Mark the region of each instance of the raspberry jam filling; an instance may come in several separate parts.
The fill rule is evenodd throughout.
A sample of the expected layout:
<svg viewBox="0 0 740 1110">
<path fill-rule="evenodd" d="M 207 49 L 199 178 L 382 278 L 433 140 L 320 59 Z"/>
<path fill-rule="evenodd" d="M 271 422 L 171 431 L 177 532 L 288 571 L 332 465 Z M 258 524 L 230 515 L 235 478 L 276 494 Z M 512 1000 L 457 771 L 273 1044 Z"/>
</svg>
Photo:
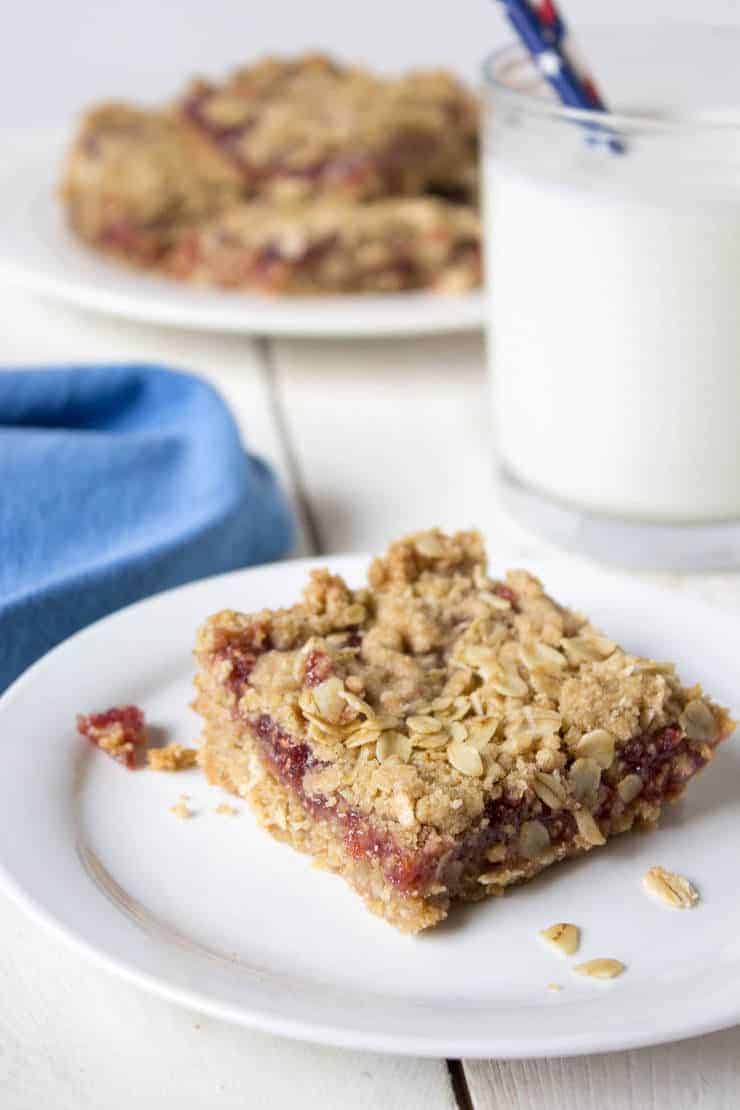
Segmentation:
<svg viewBox="0 0 740 1110">
<path fill-rule="evenodd" d="M 307 657 L 304 674 L 304 685 L 307 687 L 314 687 L 325 681 L 330 677 L 332 670 L 332 663 L 330 658 L 325 652 L 314 650 Z"/>
<path fill-rule="evenodd" d="M 670 800 L 679 796 L 688 780 L 706 765 L 707 760 L 685 736 L 681 728 L 676 725 L 669 725 L 652 734 L 646 733 L 636 736 L 626 744 L 620 753 L 620 759 L 625 773 L 635 773 L 643 780 L 643 788 L 640 797 L 647 801 Z M 603 787 L 604 795 L 596 812 L 597 817 L 609 816 L 614 806 L 615 791 L 607 785 Z"/>
<path fill-rule="evenodd" d="M 98 234 L 98 241 L 103 248 L 122 252 L 129 256 L 134 256 L 144 264 L 157 262 L 168 249 L 163 237 L 155 227 L 147 228 L 136 225 L 124 216 L 104 226 Z"/>
<path fill-rule="evenodd" d="M 269 715 L 263 714 L 249 724 L 259 742 L 262 756 L 278 779 L 298 796 L 302 805 L 313 817 L 334 822 L 342 830 L 345 848 L 353 859 L 369 858 L 378 860 L 386 880 L 404 894 L 418 893 L 428 881 L 435 867 L 435 858 L 423 852 L 411 853 L 399 847 L 391 834 L 378 829 L 358 811 L 304 790 L 303 781 L 306 772 L 326 766 L 315 758 L 308 745 L 296 742 Z"/>
<path fill-rule="evenodd" d="M 183 113 L 196 127 L 206 133 L 217 145 L 222 147 L 231 154 L 231 147 L 249 128 L 249 124 L 220 125 L 207 118 L 205 109 L 208 102 L 214 94 L 206 90 L 201 90 L 184 100 L 182 107 Z"/>
<path fill-rule="evenodd" d="M 486 802 L 483 823 L 468 834 L 440 868 L 438 878 L 448 889 L 452 898 L 472 876 L 481 871 L 480 860 L 492 846 L 503 844 L 507 849 L 505 858 L 507 868 L 519 858 L 518 841 L 523 822 L 535 819 L 546 827 L 551 847 L 557 847 L 575 839 L 578 829 L 572 813 L 566 810 L 554 810 L 539 802 L 535 809 L 528 798 L 513 799 L 504 797 Z M 617 766 L 618 778 L 631 774 L 638 774 L 644 784 L 637 800 L 651 802 L 672 800 L 680 795 L 687 781 L 706 764 L 707 760 L 695 748 L 679 727 L 672 724 L 652 734 L 640 734 L 626 744 L 620 754 Z M 596 820 L 606 825 L 629 808 L 610 784 L 602 781 L 594 814 Z"/>
<path fill-rule="evenodd" d="M 493 588 L 493 593 L 503 599 L 508 601 L 515 612 L 519 612 L 518 598 L 514 590 L 502 583 L 496 583 Z"/>
<path fill-rule="evenodd" d="M 378 860 L 386 880 L 402 895 L 419 895 L 431 887 L 441 886 L 453 898 L 491 866 L 485 855 L 495 844 L 505 846 L 505 867 L 521 859 L 518 844 L 522 823 L 535 819 L 546 827 L 552 848 L 574 841 L 579 831 L 571 811 L 551 809 L 533 797 L 512 798 L 505 796 L 487 801 L 481 821 L 457 842 L 437 839 L 434 848 L 412 852 L 398 845 L 391 833 L 379 829 L 357 810 L 303 789 L 305 773 L 326 766 L 316 759 L 308 745 L 296 741 L 265 713 L 249 723 L 260 744 L 262 757 L 282 784 L 292 790 L 313 818 L 332 821 L 341 831 L 345 848 L 351 858 Z M 640 801 L 670 800 L 680 794 L 687 780 L 707 762 L 677 726 L 669 726 L 654 733 L 638 735 L 625 746 L 620 755 L 620 774 L 637 774 L 644 781 Z M 595 817 L 606 824 L 628 808 L 609 784 L 601 783 Z M 323 652 L 315 662 L 323 667 Z"/>
<path fill-rule="evenodd" d="M 507 868 L 520 858 L 518 843 L 520 828 L 524 822 L 535 818 L 546 827 L 552 848 L 574 839 L 578 828 L 571 813 L 567 811 L 553 811 L 546 807 L 533 811 L 524 798 L 504 797 L 486 802 L 482 822 L 462 838 L 455 848 L 444 856 L 437 869 L 436 880 L 446 888 L 450 898 L 460 896 L 471 883 L 475 883 L 482 872 L 491 870 L 495 866 L 486 860 L 486 853 L 495 845 L 502 845 L 507 849 L 503 859 Z"/>
<path fill-rule="evenodd" d="M 215 653 L 215 658 L 228 661 L 231 666 L 228 681 L 229 687 L 239 698 L 249 682 L 251 674 L 259 656 L 272 649 L 272 642 L 268 631 L 264 625 L 256 623 L 251 626 L 237 639 L 230 640 Z"/>
</svg>

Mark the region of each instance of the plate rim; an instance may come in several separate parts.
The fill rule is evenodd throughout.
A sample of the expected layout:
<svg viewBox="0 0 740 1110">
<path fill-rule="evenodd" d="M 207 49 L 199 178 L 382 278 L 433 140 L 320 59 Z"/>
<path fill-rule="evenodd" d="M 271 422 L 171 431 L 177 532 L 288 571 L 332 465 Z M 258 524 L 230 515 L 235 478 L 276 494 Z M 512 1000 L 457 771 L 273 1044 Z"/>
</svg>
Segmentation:
<svg viewBox="0 0 740 1110">
<path fill-rule="evenodd" d="M 634 1049 L 675 1042 L 725 1029 L 740 1023 L 740 998 L 696 1019 L 689 1008 L 656 1031 L 624 1032 L 615 1029 L 583 1031 L 576 1039 L 571 1032 L 564 1036 L 554 1029 L 534 1042 L 497 1036 L 494 1041 L 484 1036 L 459 1038 L 406 1030 L 400 1039 L 397 1033 L 364 1029 L 266 1012 L 248 1003 L 232 1003 L 195 988 L 184 988 L 137 966 L 133 960 L 106 948 L 105 942 L 82 936 L 34 897 L 10 871 L 0 853 L 0 890 L 45 930 L 96 967 L 162 999 L 224 1021 L 305 1042 L 329 1045 L 341 1048 L 429 1058 L 512 1059 L 571 1057 Z M 176 597 L 196 587 L 240 579 L 267 570 L 289 567 L 297 574 L 319 566 L 344 564 L 343 573 L 350 573 L 349 567 L 361 571 L 372 556 L 366 553 L 349 552 L 281 560 L 203 578 L 150 595 L 101 618 L 77 631 L 33 663 L 0 696 L 0 718 L 10 701 L 73 644 L 94 636 L 99 629 L 162 598 Z M 574 565 L 567 556 L 549 554 L 525 560 L 538 568 Z M 661 583 L 634 581 L 629 584 L 644 593 L 676 596 L 675 590 Z M 712 612 L 712 604 L 694 597 L 681 596 L 682 605 Z M 605 568 L 587 568 L 587 573 L 624 582 L 626 578 Z"/>
<path fill-rule="evenodd" d="M 39 232 L 31 216 L 38 208 L 64 234 L 56 193 L 60 163 L 70 139 L 70 129 L 37 128 L 20 138 L 15 132 L 5 132 L 7 157 L 0 171 L 0 181 L 19 192 L 32 179 L 26 220 L 9 222 L 17 207 L 9 203 L 0 215 L 0 273 L 6 280 L 62 303 L 116 318 L 150 325 L 227 334 L 321 339 L 382 338 L 479 332 L 484 326 L 486 306 L 484 289 L 445 295 L 425 291 L 309 298 L 274 299 L 189 285 L 181 286 L 158 275 L 141 273 L 114 262 L 73 238 L 68 245 L 87 253 L 90 263 L 110 271 L 112 285 L 101 284 L 75 266 L 74 250 L 69 252 L 68 266 L 55 261 L 53 249 Z M 31 258 L 24 245 L 36 244 Z M 186 294 L 181 302 L 174 294 L 179 289 Z M 384 296 L 394 298 L 383 304 Z"/>
</svg>

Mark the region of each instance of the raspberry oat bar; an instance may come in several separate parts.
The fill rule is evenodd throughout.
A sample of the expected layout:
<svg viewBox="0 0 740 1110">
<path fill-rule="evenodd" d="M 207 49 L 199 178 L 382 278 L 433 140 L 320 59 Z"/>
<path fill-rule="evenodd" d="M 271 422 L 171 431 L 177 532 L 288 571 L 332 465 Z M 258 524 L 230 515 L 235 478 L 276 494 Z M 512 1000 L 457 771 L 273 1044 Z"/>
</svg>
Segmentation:
<svg viewBox="0 0 740 1110">
<path fill-rule="evenodd" d="M 70 226 L 80 238 L 119 260 L 185 280 L 262 293 L 358 293 L 420 288 L 459 292 L 481 283 L 480 232 L 477 210 L 477 103 L 457 79 L 442 71 L 417 72 L 398 78 L 381 78 L 313 54 L 291 60 L 269 59 L 235 72 L 221 85 L 197 82 L 169 108 L 148 110 L 121 103 L 101 104 L 86 115 L 65 163 L 61 194 Z"/>
<path fill-rule="evenodd" d="M 182 237 L 167 266 L 173 275 L 186 280 L 234 288 L 245 288 L 268 294 L 301 294 L 392 291 L 404 289 L 429 288 L 448 291 L 463 291 L 481 283 L 480 229 L 478 216 L 472 208 L 430 197 L 385 199 L 361 205 L 321 201 L 273 208 L 257 203 L 238 204 Z"/>
<path fill-rule="evenodd" d="M 383 78 L 356 67 L 343 66 L 322 55 L 304 55 L 294 59 L 268 58 L 233 73 L 222 85 L 197 80 L 179 102 L 180 114 L 203 143 L 220 152 L 238 170 L 247 191 L 285 201 L 321 195 L 358 200 L 387 195 L 415 195 L 435 188 L 454 191 L 469 181 L 476 165 L 478 113 L 475 98 L 454 77 L 443 71 L 421 71 L 394 78 Z"/>
<path fill-rule="evenodd" d="M 528 878 L 553 863 L 603 844 L 609 836 L 657 822 L 663 803 L 675 800 L 733 729 L 727 712 L 704 697 L 699 687 L 683 687 L 671 666 L 628 654 L 582 618 L 548 598 L 538 580 L 522 570 L 510 572 L 504 582 L 488 577 L 481 537 L 474 532 L 448 536 L 434 530 L 400 540 L 370 566 L 368 587 L 351 591 L 342 579 L 322 570 L 312 574 L 301 602 L 291 608 L 248 615 L 228 610 L 211 617 L 199 631 L 196 708 L 206 722 L 200 761 L 208 780 L 247 798 L 266 829 L 344 877 L 373 911 L 408 933 L 442 921 L 454 899 L 477 900 Z"/>
<path fill-rule="evenodd" d="M 137 265 L 153 265 L 160 261 L 185 227 L 219 210 L 227 200 L 238 194 L 239 181 L 233 167 L 192 141 L 184 127 L 164 113 L 143 110 L 124 104 L 109 102 L 87 113 L 66 163 L 61 191 L 71 225 L 79 236 L 95 246 Z"/>
</svg>

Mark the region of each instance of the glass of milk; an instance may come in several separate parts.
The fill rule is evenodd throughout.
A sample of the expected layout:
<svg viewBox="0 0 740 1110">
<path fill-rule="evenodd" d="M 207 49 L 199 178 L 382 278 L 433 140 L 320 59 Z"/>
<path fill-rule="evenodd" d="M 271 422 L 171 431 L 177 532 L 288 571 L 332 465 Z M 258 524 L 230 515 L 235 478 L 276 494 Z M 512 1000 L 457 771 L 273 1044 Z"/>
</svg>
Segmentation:
<svg viewBox="0 0 740 1110">
<path fill-rule="evenodd" d="M 603 131 L 594 131 L 592 115 L 562 108 L 518 45 L 499 51 L 485 65 L 487 106 L 484 179 L 489 297 L 491 391 L 499 472 L 506 505 L 522 522 L 583 553 L 633 567 L 676 569 L 720 568 L 740 564 L 740 62 L 740 31 L 671 24 L 655 28 L 603 28 L 578 35 L 601 90 L 616 114 L 599 117 Z"/>
</svg>

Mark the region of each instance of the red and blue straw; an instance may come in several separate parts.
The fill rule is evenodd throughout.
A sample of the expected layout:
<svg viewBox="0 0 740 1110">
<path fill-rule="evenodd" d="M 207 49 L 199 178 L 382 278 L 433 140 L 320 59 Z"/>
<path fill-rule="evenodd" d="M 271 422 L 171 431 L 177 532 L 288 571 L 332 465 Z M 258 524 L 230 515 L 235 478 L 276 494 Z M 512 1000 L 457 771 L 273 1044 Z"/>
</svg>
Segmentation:
<svg viewBox="0 0 740 1110">
<path fill-rule="evenodd" d="M 499 0 L 506 15 L 543 76 L 555 91 L 562 103 L 567 107 L 603 113 L 608 110 L 591 76 L 577 57 L 564 20 L 553 0 Z M 622 151 L 624 146 L 612 133 L 594 124 L 594 130 L 598 130 L 613 150 Z"/>
</svg>

